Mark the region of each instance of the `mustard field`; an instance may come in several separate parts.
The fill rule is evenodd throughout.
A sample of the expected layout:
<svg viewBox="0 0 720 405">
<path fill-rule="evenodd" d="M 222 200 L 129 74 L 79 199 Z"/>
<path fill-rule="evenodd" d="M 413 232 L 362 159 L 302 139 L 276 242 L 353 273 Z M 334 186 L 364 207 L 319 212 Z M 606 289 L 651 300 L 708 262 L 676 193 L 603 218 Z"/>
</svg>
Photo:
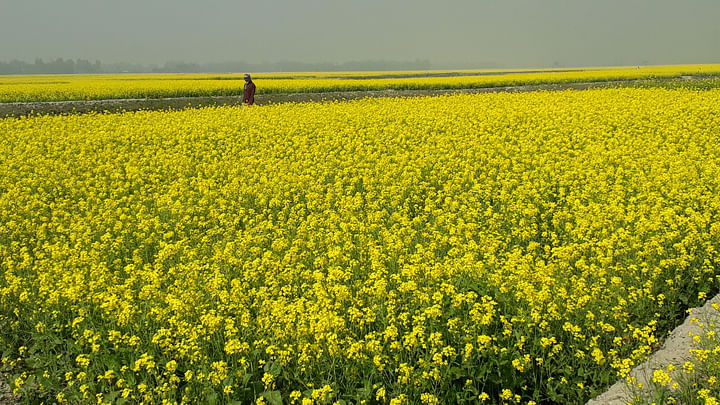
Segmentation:
<svg viewBox="0 0 720 405">
<path fill-rule="evenodd" d="M 191 110 L 12 118 L 0 119 L 0 370 L 23 401 L 34 403 L 227 403 L 290 404 L 585 403 L 642 361 L 687 313 L 718 291 L 720 235 L 720 89 L 626 89 L 462 95 L 422 98 L 379 98 L 343 102 L 207 108 Z"/>
<path fill-rule="evenodd" d="M 683 76 L 715 77 L 720 75 L 720 65 L 672 65 L 668 66 L 642 66 L 597 68 L 490 70 L 441 71 L 421 72 L 414 71 L 404 72 L 278 73 L 261 73 L 253 76 L 258 88 L 258 94 L 384 90 L 427 90 L 496 87 L 506 86 L 605 81 L 621 81 L 677 78 Z M 244 82 L 241 74 L 125 74 L 103 75 L 36 75 L 0 76 L 0 102 L 17 102 L 174 97 L 225 96 L 241 94 Z"/>
</svg>

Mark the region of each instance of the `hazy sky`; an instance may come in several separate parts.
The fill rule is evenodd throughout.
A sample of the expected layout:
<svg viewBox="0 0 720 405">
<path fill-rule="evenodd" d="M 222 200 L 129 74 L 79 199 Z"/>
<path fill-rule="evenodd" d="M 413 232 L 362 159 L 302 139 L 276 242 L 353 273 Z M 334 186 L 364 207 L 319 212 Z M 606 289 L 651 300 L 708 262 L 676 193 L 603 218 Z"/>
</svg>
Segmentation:
<svg viewBox="0 0 720 405">
<path fill-rule="evenodd" d="M 0 0 L 0 61 L 66 58 L 99 59 L 104 62 L 163 63 L 167 61 L 213 62 L 242 61 L 251 63 L 284 61 L 315 62 L 342 62 L 364 60 L 406 61 L 426 58 L 436 66 L 460 67 L 480 63 L 494 63 L 503 67 L 550 66 L 556 62 L 564 66 L 627 64 L 720 63 L 720 0 L 449 0 L 445 1 L 411 0 L 256 0 Z"/>
</svg>

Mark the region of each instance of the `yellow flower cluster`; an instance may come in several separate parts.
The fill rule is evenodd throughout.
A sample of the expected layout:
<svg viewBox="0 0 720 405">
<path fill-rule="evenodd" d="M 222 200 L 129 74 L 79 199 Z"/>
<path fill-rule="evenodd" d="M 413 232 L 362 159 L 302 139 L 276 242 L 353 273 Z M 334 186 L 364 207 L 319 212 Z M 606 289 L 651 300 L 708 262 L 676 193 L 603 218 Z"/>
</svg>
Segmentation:
<svg viewBox="0 0 720 405">
<path fill-rule="evenodd" d="M 424 90 L 491 87 L 534 84 L 666 78 L 688 75 L 716 76 L 720 74 L 720 65 L 673 65 L 659 66 L 596 68 L 515 70 L 451 71 L 415 72 L 300 73 L 268 73 L 253 75 L 258 84 L 258 94 L 312 92 L 376 90 Z M 241 92 L 243 83 L 241 75 L 233 74 L 116 74 L 112 75 L 38 75 L 0 76 L 0 102 L 14 102 L 138 98 L 184 97 L 205 96 L 237 95 Z"/>
<path fill-rule="evenodd" d="M 164 402 L 321 403 L 376 401 L 383 403 L 583 402 L 647 356 L 684 310 L 715 290 L 720 246 L 720 90 L 608 89 L 601 90 L 470 95 L 252 107 L 0 119 L 0 342 L 5 348 L 1 366 L 29 402 L 49 398 L 71 402 Z"/>
</svg>

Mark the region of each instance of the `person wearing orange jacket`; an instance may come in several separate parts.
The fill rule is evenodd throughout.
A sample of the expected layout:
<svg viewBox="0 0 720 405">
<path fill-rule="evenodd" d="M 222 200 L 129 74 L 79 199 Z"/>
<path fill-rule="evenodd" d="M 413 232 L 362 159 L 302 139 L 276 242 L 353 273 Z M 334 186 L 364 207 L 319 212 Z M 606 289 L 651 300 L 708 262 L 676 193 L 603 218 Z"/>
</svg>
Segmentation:
<svg viewBox="0 0 720 405">
<path fill-rule="evenodd" d="M 244 74 L 244 78 L 245 82 L 243 94 L 243 103 L 249 105 L 254 105 L 254 98 L 256 87 L 251 78 L 250 74 Z"/>
</svg>

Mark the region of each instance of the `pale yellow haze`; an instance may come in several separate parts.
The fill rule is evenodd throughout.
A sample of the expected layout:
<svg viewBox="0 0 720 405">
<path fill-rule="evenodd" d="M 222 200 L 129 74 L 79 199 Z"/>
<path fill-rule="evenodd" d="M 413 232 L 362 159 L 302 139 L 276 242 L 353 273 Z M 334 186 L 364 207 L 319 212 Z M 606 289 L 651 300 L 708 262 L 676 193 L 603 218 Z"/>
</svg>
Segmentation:
<svg viewBox="0 0 720 405">
<path fill-rule="evenodd" d="M 103 62 L 162 63 L 167 61 L 272 63 L 286 61 L 309 63 L 339 63 L 364 60 L 397 61 L 427 60 L 435 68 L 578 66 L 703 63 L 720 63 L 720 2 L 713 0 L 609 0 L 605 1 L 573 0 L 450 1 L 406 0 L 390 1 L 370 0 L 361 2 L 329 0 L 292 1 L 286 0 L 264 1 L 211 0 L 206 2 L 158 0 L 150 2 L 135 0 L 116 2 L 77 0 L 58 2 L 34 0 L 3 0 L 0 15 L 0 61 L 66 58 L 98 59 Z"/>
</svg>

